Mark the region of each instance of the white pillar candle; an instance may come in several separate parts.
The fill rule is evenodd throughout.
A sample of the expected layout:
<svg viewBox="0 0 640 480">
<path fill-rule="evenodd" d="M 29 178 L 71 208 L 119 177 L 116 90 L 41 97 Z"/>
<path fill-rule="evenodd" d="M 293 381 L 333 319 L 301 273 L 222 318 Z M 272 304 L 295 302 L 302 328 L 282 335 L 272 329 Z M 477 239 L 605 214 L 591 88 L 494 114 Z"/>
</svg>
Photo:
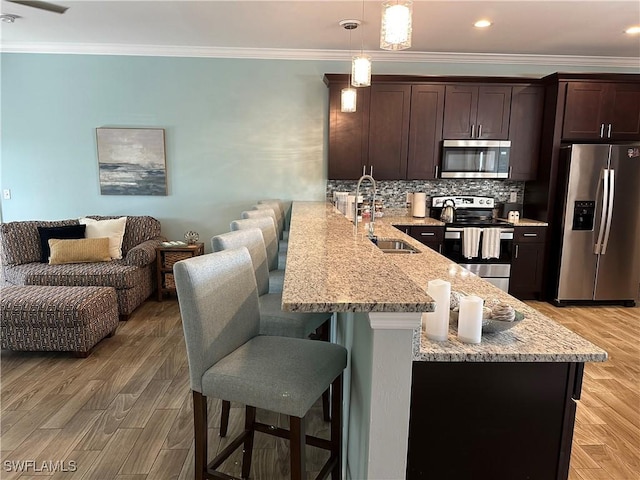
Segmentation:
<svg viewBox="0 0 640 480">
<path fill-rule="evenodd" d="M 483 303 L 482 298 L 472 295 L 463 297 L 460 300 L 458 326 L 458 339 L 463 342 L 476 344 L 481 342 Z"/>
<path fill-rule="evenodd" d="M 427 290 L 427 294 L 431 296 L 436 304 L 435 311 L 423 314 L 423 318 L 425 326 L 425 332 L 428 338 L 437 341 L 446 341 L 448 337 L 451 283 L 446 281 L 437 279 L 428 282 Z"/>
</svg>

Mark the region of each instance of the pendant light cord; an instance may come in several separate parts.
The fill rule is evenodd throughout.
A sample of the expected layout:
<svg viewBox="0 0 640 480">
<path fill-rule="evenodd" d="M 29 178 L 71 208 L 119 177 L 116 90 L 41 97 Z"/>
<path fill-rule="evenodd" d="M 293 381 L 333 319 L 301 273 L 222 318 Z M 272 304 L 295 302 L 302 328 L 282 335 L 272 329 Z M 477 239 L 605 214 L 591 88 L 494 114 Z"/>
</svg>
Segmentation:
<svg viewBox="0 0 640 480">
<path fill-rule="evenodd" d="M 349 61 L 352 62 L 352 29 L 349 29 Z M 351 67 L 349 70 L 348 83 L 347 88 L 351 88 Z"/>
<path fill-rule="evenodd" d="M 362 28 L 361 39 L 361 56 L 365 55 L 364 54 L 364 46 L 363 48 L 364 42 L 364 28 Z M 362 14 L 361 19 L 362 25 L 364 25 L 365 5 L 365 0 L 363 0 L 362 5 Z"/>
</svg>

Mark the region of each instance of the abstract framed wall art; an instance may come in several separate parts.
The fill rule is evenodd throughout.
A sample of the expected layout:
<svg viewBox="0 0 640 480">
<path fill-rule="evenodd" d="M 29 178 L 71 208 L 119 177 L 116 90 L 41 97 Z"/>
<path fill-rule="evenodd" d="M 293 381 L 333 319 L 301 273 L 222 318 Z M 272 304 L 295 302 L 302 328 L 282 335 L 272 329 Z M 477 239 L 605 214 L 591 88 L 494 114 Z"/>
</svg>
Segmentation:
<svg viewBox="0 0 640 480">
<path fill-rule="evenodd" d="M 102 195 L 167 195 L 165 144 L 164 128 L 114 128 L 98 127 L 96 131 L 99 170 L 100 190 Z"/>
</svg>

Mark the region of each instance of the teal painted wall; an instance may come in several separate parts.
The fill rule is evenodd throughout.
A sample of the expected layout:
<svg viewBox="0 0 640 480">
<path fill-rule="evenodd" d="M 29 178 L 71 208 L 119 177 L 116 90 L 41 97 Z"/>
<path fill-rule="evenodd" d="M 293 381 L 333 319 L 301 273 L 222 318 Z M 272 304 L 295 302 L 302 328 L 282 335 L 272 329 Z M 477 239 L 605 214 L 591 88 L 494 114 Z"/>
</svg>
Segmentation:
<svg viewBox="0 0 640 480">
<path fill-rule="evenodd" d="M 322 200 L 326 190 L 327 90 L 322 80 L 323 73 L 347 72 L 348 62 L 326 61 L 253 60 L 127 56 L 16 54 L 1 54 L 1 118 L 0 181 L 2 189 L 11 189 L 12 198 L 1 202 L 1 221 L 72 218 L 89 214 L 149 214 L 161 220 L 165 236 L 178 240 L 186 230 L 197 230 L 207 246 L 211 236 L 227 231 L 229 222 L 261 198 L 281 198 L 287 200 Z M 168 197 L 100 196 L 95 135 L 96 126 L 130 127 L 158 127 L 166 129 Z M 588 68 L 553 66 L 421 63 L 374 63 L 375 74 L 500 75 L 542 76 L 555 71 L 596 71 Z"/>
</svg>

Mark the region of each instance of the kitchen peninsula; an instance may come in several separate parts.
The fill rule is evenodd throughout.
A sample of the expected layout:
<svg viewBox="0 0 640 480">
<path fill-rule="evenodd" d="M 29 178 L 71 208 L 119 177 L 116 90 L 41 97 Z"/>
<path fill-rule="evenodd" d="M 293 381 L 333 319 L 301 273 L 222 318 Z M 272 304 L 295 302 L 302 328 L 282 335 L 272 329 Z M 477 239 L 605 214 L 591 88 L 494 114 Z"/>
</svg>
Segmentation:
<svg viewBox="0 0 640 480">
<path fill-rule="evenodd" d="M 402 239 L 421 253 L 409 254 L 386 254 L 376 247 L 362 231 L 354 232 L 353 224 L 329 204 L 322 202 L 293 202 L 282 309 L 292 311 L 330 311 L 336 313 L 334 324 L 335 340 L 350 349 L 350 359 L 345 376 L 345 465 L 346 479 L 385 479 L 422 478 L 417 470 L 407 471 L 407 451 L 411 456 L 410 421 L 413 437 L 429 436 L 442 444 L 442 422 L 456 421 L 447 410 L 446 384 L 436 382 L 442 375 L 461 375 L 461 379 L 480 365 L 508 369 L 498 372 L 504 386 L 520 376 L 529 378 L 526 369 L 533 364 L 549 366 L 554 390 L 560 382 L 562 392 L 550 391 L 549 396 L 564 395 L 559 429 L 565 436 L 557 440 L 556 478 L 563 478 L 564 463 L 568 463 L 575 411 L 564 411 L 579 398 L 583 362 L 606 361 L 606 352 L 512 297 L 459 267 L 382 220 L 375 223 L 375 234 L 380 238 Z M 507 332 L 484 336 L 481 345 L 460 344 L 451 328 L 448 342 L 432 342 L 421 335 L 421 312 L 433 311 L 435 304 L 424 291 L 428 280 L 440 278 L 451 282 L 453 290 L 501 300 L 526 315 L 524 320 Z M 432 412 L 440 423 L 431 427 L 416 423 L 416 413 L 430 409 L 430 405 L 416 404 L 411 395 L 420 395 L 416 386 L 445 409 Z M 477 431 L 478 425 L 469 425 L 466 431 L 451 429 L 455 435 L 477 438 L 485 433 Z M 473 410 L 475 396 L 483 392 L 470 389 L 466 402 Z M 519 407 L 528 412 L 526 404 L 507 410 L 508 415 L 515 415 Z M 566 365 L 565 374 L 554 368 L 555 364 Z M 484 388 L 484 394 L 496 385 L 495 381 Z M 547 389 L 544 383 L 535 383 L 535 388 Z M 409 469 L 416 466 L 410 455 Z M 538 378 L 540 372 L 534 371 L 531 378 Z M 495 453 L 499 452 L 501 445 L 495 445 Z M 444 368 L 443 372 L 435 371 L 431 368 Z M 521 420 L 514 417 L 514 425 Z"/>
</svg>

